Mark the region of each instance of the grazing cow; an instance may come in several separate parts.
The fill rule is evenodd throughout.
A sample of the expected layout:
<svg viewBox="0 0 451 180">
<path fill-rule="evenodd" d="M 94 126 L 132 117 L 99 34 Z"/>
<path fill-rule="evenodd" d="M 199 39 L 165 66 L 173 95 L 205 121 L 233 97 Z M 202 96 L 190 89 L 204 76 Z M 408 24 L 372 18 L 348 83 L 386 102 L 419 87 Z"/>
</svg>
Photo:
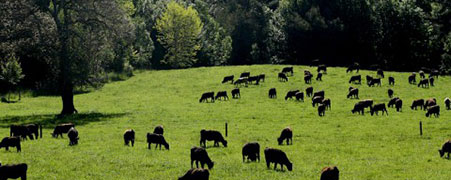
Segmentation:
<svg viewBox="0 0 451 180">
<path fill-rule="evenodd" d="M 368 86 L 370 87 L 374 86 L 373 87 L 376 85 L 381 86 L 381 79 L 379 78 L 374 78 L 369 82 Z"/>
<path fill-rule="evenodd" d="M 33 124 L 28 124 L 26 125 L 11 125 L 10 128 L 10 136 L 18 136 L 25 140 L 27 139 L 27 137 L 31 139 L 31 140 L 38 139 L 39 134 L 42 139 L 42 127 L 41 125 Z M 34 133 L 34 137 L 33 135 Z"/>
<path fill-rule="evenodd" d="M 415 84 L 416 82 L 416 74 L 412 73 L 414 74 L 411 74 L 408 78 L 409 83 L 411 84 Z"/>
<path fill-rule="evenodd" d="M 429 77 L 434 77 L 438 78 L 440 73 L 438 70 L 432 70 L 430 73 Z"/>
<path fill-rule="evenodd" d="M 73 127 L 74 127 L 76 126 L 72 123 L 62 123 L 64 124 L 60 124 L 55 127 L 53 133 L 51 133 L 52 137 L 57 138 L 59 135 L 62 139 L 63 135 L 63 134 L 68 133 L 69 130 Z"/>
<path fill-rule="evenodd" d="M 24 163 L 19 164 L 7 165 L 2 165 L 0 162 L 0 180 L 15 179 L 21 178 L 21 180 L 26 180 L 27 178 L 27 173 L 28 165 Z"/>
<path fill-rule="evenodd" d="M 288 80 L 287 76 L 283 73 L 279 73 L 278 76 L 278 80 L 282 82 L 287 82 Z"/>
<path fill-rule="evenodd" d="M 395 85 L 395 81 L 394 77 L 390 76 L 389 79 L 389 85 L 393 85 L 391 86 Z"/>
<path fill-rule="evenodd" d="M 372 114 L 372 117 L 375 112 L 377 116 L 378 114 L 379 113 L 377 112 L 382 111 L 382 115 L 383 115 L 385 111 L 386 115 L 388 115 L 388 110 L 387 112 L 385 103 L 379 103 L 381 104 L 377 104 L 371 107 L 370 108 L 371 116 Z"/>
<path fill-rule="evenodd" d="M 359 101 L 363 103 L 363 108 L 367 108 L 372 106 L 373 104 L 373 100 L 371 99 L 366 99 L 361 101 Z"/>
<path fill-rule="evenodd" d="M 402 105 L 403 103 L 401 99 L 397 99 L 399 100 L 396 100 L 395 105 L 397 112 L 401 112 L 402 110 Z"/>
<path fill-rule="evenodd" d="M 41 139 L 42 137 L 42 125 L 32 124 L 26 124 L 28 125 L 24 125 L 27 129 L 29 133 L 34 134 L 35 138 L 35 139 L 39 139 L 38 138 L 39 135 Z M 30 139 L 33 140 L 33 138 Z"/>
<path fill-rule="evenodd" d="M 287 127 L 288 128 L 283 129 L 280 136 L 277 140 L 279 145 L 282 145 L 283 142 L 286 138 L 286 142 L 288 146 L 289 145 L 291 140 L 291 144 L 293 144 L 292 140 L 293 132 L 291 128 Z"/>
<path fill-rule="evenodd" d="M 368 75 L 366 77 L 367 84 L 371 84 L 370 83 L 374 78 Z"/>
<path fill-rule="evenodd" d="M 354 89 L 350 89 L 349 94 L 348 92 L 347 98 L 355 98 L 359 99 L 359 92 L 358 88 L 352 88 Z"/>
<path fill-rule="evenodd" d="M 447 158 L 450 159 L 451 147 L 451 140 L 446 141 L 442 146 L 442 149 L 440 149 L 438 150 L 440 155 L 440 157 L 442 157 L 446 154 L 444 153 L 447 153 Z"/>
<path fill-rule="evenodd" d="M 237 99 L 241 97 L 240 94 L 240 89 L 239 88 L 235 88 L 230 92 L 232 93 L 232 97 L 235 99 Z"/>
<path fill-rule="evenodd" d="M 159 125 L 155 127 L 153 133 L 158 134 L 159 134 L 163 135 L 164 133 L 164 129 L 162 125 Z"/>
<path fill-rule="evenodd" d="M 322 76 L 323 74 L 322 73 L 318 73 L 317 77 L 316 78 L 317 81 L 322 81 Z"/>
<path fill-rule="evenodd" d="M 131 141 L 132 148 L 134 146 L 135 136 L 135 131 L 132 129 L 127 129 L 124 133 L 123 138 L 124 136 L 124 142 L 126 146 L 130 146 L 129 145 Z"/>
<path fill-rule="evenodd" d="M 378 69 L 377 71 L 377 75 L 381 77 L 382 78 L 384 78 L 384 73 L 382 69 Z"/>
<path fill-rule="evenodd" d="M 429 80 L 427 79 L 424 79 L 420 80 L 420 81 L 418 85 L 419 88 L 420 86 L 424 88 L 427 87 L 429 87 Z"/>
<path fill-rule="evenodd" d="M 397 100 L 400 99 L 399 97 L 395 97 L 391 99 L 390 100 L 388 103 L 388 107 L 392 107 L 395 106 Z"/>
<path fill-rule="evenodd" d="M 250 72 L 243 72 L 242 74 L 241 72 L 240 78 L 248 78 L 250 76 Z"/>
<path fill-rule="evenodd" d="M 326 167 L 321 170 L 321 175 L 320 180 L 339 180 L 339 171 L 337 167 L 335 166 L 331 167 Z"/>
<path fill-rule="evenodd" d="M 318 65 L 317 71 L 318 73 L 322 71 L 326 74 L 327 74 L 327 66 L 323 64 L 322 65 Z"/>
<path fill-rule="evenodd" d="M 265 82 L 265 74 L 261 74 L 258 76 L 260 81 Z"/>
<path fill-rule="evenodd" d="M 361 75 L 354 75 L 356 76 L 352 76 L 349 81 L 349 83 L 352 83 L 361 84 Z"/>
<path fill-rule="evenodd" d="M 209 180 L 209 178 L 210 174 L 208 169 L 203 169 L 195 168 L 197 169 L 192 168 L 186 172 L 184 176 L 178 178 L 178 180 Z"/>
<path fill-rule="evenodd" d="M 297 92 L 295 95 L 297 101 L 304 101 L 304 93 L 302 92 Z"/>
<path fill-rule="evenodd" d="M 270 163 L 275 163 L 274 168 L 275 170 L 277 166 L 277 164 L 280 164 L 282 172 L 283 170 L 283 166 L 285 165 L 289 171 L 292 171 L 292 164 L 289 160 L 286 154 L 281 150 L 273 148 L 268 148 L 267 146 L 264 151 L 267 167 L 268 168 L 270 168 Z"/>
<path fill-rule="evenodd" d="M 277 96 L 276 88 L 271 88 L 269 91 L 269 98 L 276 98 Z"/>
<path fill-rule="evenodd" d="M 304 80 L 306 84 L 310 84 L 311 82 L 311 80 L 313 76 L 312 74 L 309 74 L 304 76 Z"/>
<path fill-rule="evenodd" d="M 221 142 L 225 148 L 226 146 L 227 148 L 227 142 L 219 131 L 213 130 L 208 130 L 202 129 L 200 132 L 201 137 L 200 141 L 200 145 L 204 147 L 206 147 L 206 141 L 214 141 L 214 147 L 219 147 L 219 142 Z"/>
<path fill-rule="evenodd" d="M 8 152 L 9 148 L 10 147 L 15 147 L 17 151 L 17 152 L 21 152 L 21 150 L 20 137 L 5 137 L 5 139 L 4 137 L 0 143 L 0 149 L 4 147 Z"/>
<path fill-rule="evenodd" d="M 313 87 L 309 87 L 307 88 L 306 89 L 306 94 L 309 98 L 310 97 L 313 95 Z"/>
<path fill-rule="evenodd" d="M 298 90 L 290 90 L 292 91 L 288 91 L 285 97 L 285 100 L 290 99 L 292 99 L 293 97 L 297 97 L 295 96 L 297 92 L 301 92 Z"/>
<path fill-rule="evenodd" d="M 243 162 L 244 162 L 246 158 L 246 156 L 248 161 L 256 161 L 260 162 L 260 146 L 258 142 L 250 142 L 245 144 L 242 149 L 242 154 Z"/>
<path fill-rule="evenodd" d="M 210 99 L 210 102 L 214 102 L 215 98 L 214 100 L 214 92 L 205 92 L 207 93 L 203 93 L 199 101 L 199 103 L 204 102 L 208 102 L 208 99 Z"/>
<path fill-rule="evenodd" d="M 446 97 L 448 98 L 445 98 L 444 102 L 447 110 L 451 110 L 451 102 L 450 98 Z"/>
<path fill-rule="evenodd" d="M 324 97 L 322 96 L 315 96 L 312 100 L 312 106 L 315 107 L 317 105 L 322 103 L 324 99 Z"/>
<path fill-rule="evenodd" d="M 304 70 L 304 76 L 308 75 L 312 75 L 312 73 L 308 70 Z"/>
<path fill-rule="evenodd" d="M 395 92 L 391 89 L 388 89 L 388 94 L 389 98 L 392 98 L 394 93 Z"/>
<path fill-rule="evenodd" d="M 433 113 L 435 117 L 439 117 L 440 115 L 440 106 L 436 105 L 432 106 L 427 109 L 426 117 L 430 117 Z"/>
<path fill-rule="evenodd" d="M 164 145 L 165 149 L 169 150 L 170 148 L 169 144 L 168 144 L 163 135 L 159 134 L 151 133 L 147 133 L 147 137 L 148 149 L 151 149 L 151 145 L 152 143 L 156 144 L 155 148 L 155 150 L 158 146 L 161 151 L 161 145 Z"/>
<path fill-rule="evenodd" d="M 244 85 L 246 88 L 248 85 L 248 79 L 246 78 L 240 78 L 234 82 L 234 84 L 236 87 Z"/>
<path fill-rule="evenodd" d="M 420 109 L 423 109 L 424 103 L 425 102 L 424 99 L 416 99 L 418 100 L 414 100 L 412 103 L 411 107 L 412 111 L 413 109 L 417 110 L 417 108 L 419 105 Z"/>
<path fill-rule="evenodd" d="M 432 76 L 431 78 L 430 76 L 429 81 L 430 86 L 434 86 L 434 82 L 435 80 Z"/>
<path fill-rule="evenodd" d="M 322 104 L 321 103 L 318 107 L 318 114 L 320 117 L 325 115 L 326 105 Z"/>
<path fill-rule="evenodd" d="M 285 67 L 282 69 L 282 73 L 286 74 L 287 73 L 291 73 L 291 76 L 293 76 L 293 67 Z"/>
<path fill-rule="evenodd" d="M 214 165 L 214 163 L 210 158 L 208 155 L 207 151 L 204 148 L 200 147 L 192 147 L 191 150 L 191 168 L 193 168 L 193 164 L 194 160 L 196 163 L 196 167 L 199 168 L 199 162 L 201 163 L 201 167 L 204 168 L 204 165 L 207 164 L 208 168 L 208 169 L 212 169 Z"/>
<path fill-rule="evenodd" d="M 68 132 L 68 136 L 70 141 L 69 144 L 70 146 L 78 144 L 79 137 L 78 136 L 78 131 L 73 127 L 71 128 L 70 128 Z"/>
<path fill-rule="evenodd" d="M 351 72 L 355 70 L 356 70 L 358 74 L 360 67 L 361 66 L 357 63 L 355 63 L 347 68 L 346 73 Z"/>
<path fill-rule="evenodd" d="M 437 102 L 435 98 L 432 98 L 425 100 L 423 108 L 423 110 L 427 110 L 428 107 L 432 106 L 437 105 Z"/>
<path fill-rule="evenodd" d="M 425 74 L 423 70 L 420 70 L 419 73 L 421 79 L 424 79 L 425 78 Z"/>
<path fill-rule="evenodd" d="M 353 114 L 357 112 L 362 115 L 364 115 L 364 104 L 363 102 L 359 102 L 355 104 L 353 109 L 351 111 Z"/>
<path fill-rule="evenodd" d="M 256 83 L 254 84 L 259 85 L 260 77 L 261 76 L 250 76 L 248 79 L 248 83 L 251 84 L 253 84 L 254 80 L 255 82 Z"/>
<path fill-rule="evenodd" d="M 313 94 L 313 97 L 318 96 L 325 97 L 325 92 L 323 89 L 322 91 L 318 91 Z"/>
<path fill-rule="evenodd" d="M 324 99 L 321 103 L 321 104 L 325 105 L 325 108 L 330 110 L 331 108 L 331 100 L 328 98 Z"/>
<path fill-rule="evenodd" d="M 226 91 L 221 91 L 217 92 L 217 95 L 215 96 L 215 100 L 222 100 L 221 98 L 225 99 L 224 100 L 228 100 L 229 99 Z"/>
<path fill-rule="evenodd" d="M 234 79 L 234 75 L 230 75 L 232 76 L 228 76 L 224 77 L 222 83 L 225 83 L 230 81 L 233 85 Z"/>
</svg>

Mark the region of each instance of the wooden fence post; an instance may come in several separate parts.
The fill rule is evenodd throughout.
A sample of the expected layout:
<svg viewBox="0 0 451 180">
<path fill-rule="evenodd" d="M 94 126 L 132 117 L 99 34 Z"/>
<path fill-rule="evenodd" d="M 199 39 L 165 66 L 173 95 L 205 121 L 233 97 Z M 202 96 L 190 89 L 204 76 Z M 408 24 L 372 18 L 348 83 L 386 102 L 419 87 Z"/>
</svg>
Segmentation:
<svg viewBox="0 0 451 180">
<path fill-rule="evenodd" d="M 423 133 L 422 122 L 420 121 L 419 125 L 420 129 L 420 134 L 422 137 Z"/>
<path fill-rule="evenodd" d="M 225 126 L 225 135 L 227 138 L 228 134 L 228 123 L 226 121 Z"/>
</svg>

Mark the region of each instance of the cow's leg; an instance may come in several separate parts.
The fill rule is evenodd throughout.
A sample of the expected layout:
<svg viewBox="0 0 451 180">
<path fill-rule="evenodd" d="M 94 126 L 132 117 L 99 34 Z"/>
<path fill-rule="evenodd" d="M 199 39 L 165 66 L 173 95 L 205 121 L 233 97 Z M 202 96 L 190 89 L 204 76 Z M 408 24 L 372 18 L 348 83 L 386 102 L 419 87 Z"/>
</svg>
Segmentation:
<svg viewBox="0 0 451 180">
<path fill-rule="evenodd" d="M 148 149 L 151 149 L 151 143 L 148 143 Z"/>
<path fill-rule="evenodd" d="M 191 168 L 193 168 L 193 162 L 195 161 L 191 160 Z"/>
</svg>

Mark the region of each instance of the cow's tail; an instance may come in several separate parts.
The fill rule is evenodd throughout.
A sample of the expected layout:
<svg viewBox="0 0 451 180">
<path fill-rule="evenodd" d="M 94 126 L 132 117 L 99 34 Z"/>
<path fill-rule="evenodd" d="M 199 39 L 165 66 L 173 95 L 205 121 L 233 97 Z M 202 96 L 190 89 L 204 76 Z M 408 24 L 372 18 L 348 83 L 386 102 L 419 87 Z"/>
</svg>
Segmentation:
<svg viewBox="0 0 451 180">
<path fill-rule="evenodd" d="M 39 135 L 42 140 L 42 126 L 43 125 L 39 124 L 39 132 L 40 130 Z"/>
</svg>

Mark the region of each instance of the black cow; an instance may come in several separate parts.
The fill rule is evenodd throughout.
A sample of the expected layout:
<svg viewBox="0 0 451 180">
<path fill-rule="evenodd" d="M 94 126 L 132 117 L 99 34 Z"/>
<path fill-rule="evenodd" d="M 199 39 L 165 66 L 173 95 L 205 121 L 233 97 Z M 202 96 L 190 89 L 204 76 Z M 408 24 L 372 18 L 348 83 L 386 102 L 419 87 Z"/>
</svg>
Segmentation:
<svg viewBox="0 0 451 180">
<path fill-rule="evenodd" d="M 265 148 L 264 152 L 267 166 L 267 168 L 270 168 L 270 163 L 275 163 L 274 168 L 275 170 L 277 166 L 277 164 L 280 164 L 282 171 L 283 169 L 284 164 L 290 172 L 291 170 L 292 172 L 292 164 L 289 160 L 286 154 L 282 151 L 278 149 L 270 148 Z"/>
<path fill-rule="evenodd" d="M 259 80 L 263 82 L 265 82 L 265 74 L 260 74 L 259 76 Z"/>
<path fill-rule="evenodd" d="M 437 105 L 437 102 L 435 98 L 432 98 L 425 100 L 423 107 L 423 110 L 427 110 L 427 108 L 432 106 Z"/>
<path fill-rule="evenodd" d="M 383 115 L 385 111 L 386 115 L 388 115 L 388 110 L 387 112 L 385 103 L 379 103 L 381 104 L 377 104 L 371 107 L 370 108 L 371 115 L 373 115 L 375 112 L 377 116 L 378 114 L 379 113 L 377 112 L 382 111 L 382 115 Z"/>
<path fill-rule="evenodd" d="M 3 148 L 5 148 L 8 152 L 9 148 L 10 147 L 15 147 L 17 151 L 17 152 L 21 152 L 21 150 L 20 137 L 5 137 L 5 139 L 4 137 L 0 143 L 0 149 Z"/>
<path fill-rule="evenodd" d="M 347 96 L 347 98 L 354 98 L 359 99 L 359 92 L 358 88 L 354 88 L 350 90 Z"/>
<path fill-rule="evenodd" d="M 197 168 L 197 169 L 192 168 L 186 172 L 184 176 L 178 178 L 178 180 L 209 180 L 209 178 L 210 174 L 208 169 L 201 169 Z"/>
<path fill-rule="evenodd" d="M 361 66 L 357 63 L 353 63 L 355 64 L 349 66 L 346 71 L 346 73 L 351 72 L 355 70 L 356 70 L 358 74 L 360 67 Z"/>
<path fill-rule="evenodd" d="M 322 76 L 323 74 L 322 73 L 318 73 L 317 77 L 316 78 L 317 81 L 322 81 Z"/>
<path fill-rule="evenodd" d="M 204 148 L 200 147 L 192 147 L 191 150 L 191 168 L 193 168 L 193 162 L 196 162 L 196 167 L 199 168 L 199 162 L 201 163 L 201 167 L 204 168 L 204 165 L 207 164 L 208 168 L 208 169 L 212 169 L 214 165 L 214 163 L 210 158 L 208 155 L 207 151 Z"/>
<path fill-rule="evenodd" d="M 250 72 L 243 72 L 242 74 L 241 72 L 240 78 L 248 78 L 250 76 Z"/>
<path fill-rule="evenodd" d="M 427 87 L 429 87 L 429 79 L 424 79 L 420 80 L 420 81 L 418 85 L 419 88 L 420 86 L 424 88 Z"/>
<path fill-rule="evenodd" d="M 323 102 L 324 98 L 323 96 L 314 96 L 314 98 L 312 100 L 312 105 L 314 108 L 317 104 L 321 104 Z"/>
<path fill-rule="evenodd" d="M 210 102 L 214 102 L 215 98 L 214 97 L 214 92 L 205 92 L 207 93 L 203 93 L 199 101 L 199 103 L 204 102 L 208 102 L 208 99 L 210 99 Z"/>
<path fill-rule="evenodd" d="M 291 73 L 291 76 L 293 76 L 293 67 L 285 67 L 282 69 L 282 73 L 286 74 L 287 73 Z"/>
<path fill-rule="evenodd" d="M 71 128 L 70 128 L 68 132 L 68 136 L 70 141 L 69 145 L 72 146 L 78 144 L 79 137 L 78 136 L 78 131 L 73 127 Z"/>
<path fill-rule="evenodd" d="M 146 138 L 147 136 L 148 149 L 151 149 L 151 145 L 152 143 L 156 144 L 155 148 L 155 150 L 158 146 L 161 151 L 161 145 L 164 145 L 165 149 L 169 150 L 170 148 L 169 144 L 168 144 L 163 135 L 159 134 L 151 133 L 147 133 Z"/>
<path fill-rule="evenodd" d="M 364 104 L 363 102 L 359 102 L 355 104 L 353 109 L 351 111 L 353 114 L 357 112 L 362 115 L 364 115 Z"/>
<path fill-rule="evenodd" d="M 236 99 L 240 98 L 241 97 L 240 94 L 240 89 L 238 88 L 236 88 L 231 91 L 232 95 L 233 98 Z"/>
<path fill-rule="evenodd" d="M 436 105 L 432 106 L 427 109 L 426 117 L 430 117 L 433 113 L 435 117 L 439 117 L 440 115 L 440 106 Z"/>
<path fill-rule="evenodd" d="M 153 133 L 158 134 L 159 134 L 163 135 L 164 133 L 164 129 L 162 125 L 159 125 L 155 127 Z"/>
<path fill-rule="evenodd" d="M 297 92 L 295 95 L 297 101 L 304 101 L 304 93 L 302 92 Z"/>
<path fill-rule="evenodd" d="M 381 86 L 381 79 L 377 78 L 373 78 L 369 83 L 368 86 L 371 87 L 376 85 Z"/>
<path fill-rule="evenodd" d="M 354 75 L 356 76 L 352 76 L 349 81 L 349 83 L 354 83 L 361 84 L 361 75 Z"/>
<path fill-rule="evenodd" d="M 216 97 L 215 95 L 215 100 L 222 100 L 221 98 L 223 98 L 223 100 L 229 100 L 227 99 L 229 99 L 226 91 L 218 91 Z"/>
<path fill-rule="evenodd" d="M 372 106 L 373 104 L 373 100 L 371 99 L 366 99 L 361 101 L 359 101 L 363 103 L 363 108 L 367 108 Z"/>
<path fill-rule="evenodd" d="M 430 86 L 434 86 L 434 82 L 435 80 L 432 76 L 431 78 L 430 76 L 429 81 Z"/>
<path fill-rule="evenodd" d="M 313 76 L 312 74 L 309 74 L 304 76 L 304 80 L 306 84 L 310 84 L 311 82 L 311 80 Z"/>
<path fill-rule="evenodd" d="M 416 82 L 416 74 L 412 73 L 414 74 L 409 75 L 408 80 L 410 84 L 415 84 Z"/>
<path fill-rule="evenodd" d="M 277 96 L 276 88 L 271 88 L 269 91 L 269 98 L 276 98 Z"/>
<path fill-rule="evenodd" d="M 337 167 L 335 166 L 331 167 L 326 167 L 321 170 L 321 175 L 320 180 L 339 180 L 339 171 Z"/>
<path fill-rule="evenodd" d="M 132 148 L 134 146 L 135 138 L 135 131 L 132 129 L 127 129 L 124 133 L 123 135 L 124 139 L 124 143 L 126 146 L 130 146 L 129 145 L 131 141 Z"/>
<path fill-rule="evenodd" d="M 394 93 L 395 92 L 391 89 L 388 89 L 388 94 L 389 98 L 392 98 Z"/>
<path fill-rule="evenodd" d="M 288 128 L 283 129 L 281 133 L 280 137 L 277 138 L 277 140 L 279 145 L 283 145 L 282 144 L 285 139 L 288 146 L 289 145 L 291 140 L 291 144 L 293 144 L 293 139 L 292 141 L 293 133 L 293 132 L 291 128 L 287 127 Z"/>
<path fill-rule="evenodd" d="M 296 97 L 296 93 L 301 91 L 297 90 L 290 90 L 292 91 L 288 91 L 285 97 L 285 100 L 289 99 L 293 99 L 291 98 Z"/>
<path fill-rule="evenodd" d="M 423 70 L 420 70 L 419 73 L 421 79 L 424 79 L 425 78 L 425 74 Z"/>
<path fill-rule="evenodd" d="M 254 81 L 256 85 L 259 85 L 260 80 L 260 76 L 251 76 L 248 78 L 248 82 L 249 84 L 253 84 Z"/>
<path fill-rule="evenodd" d="M 230 75 L 232 76 L 228 76 L 224 77 L 222 83 L 225 83 L 230 81 L 233 85 L 234 79 L 234 75 Z"/>
<path fill-rule="evenodd" d="M 318 96 L 325 97 L 325 92 L 323 89 L 322 91 L 318 91 L 313 94 L 313 97 Z"/>
<path fill-rule="evenodd" d="M 328 98 L 324 99 L 321 103 L 321 104 L 325 105 L 325 108 L 330 110 L 331 108 L 331 100 Z"/>
<path fill-rule="evenodd" d="M 76 126 L 72 123 L 62 123 L 64 124 L 60 124 L 55 127 L 53 133 L 51 133 L 52 137 L 57 138 L 59 135 L 62 139 L 63 135 L 63 134 L 68 133 L 69 130 L 73 127 L 74 127 Z"/>
<path fill-rule="evenodd" d="M 257 161 L 257 159 L 260 163 L 260 147 L 259 143 L 255 142 L 250 142 L 245 144 L 242 149 L 242 154 L 243 162 L 244 162 L 246 158 L 246 156 L 248 161 Z"/>
<path fill-rule="evenodd" d="M 367 75 L 366 78 L 366 79 L 367 84 L 371 84 L 370 83 L 374 78 L 371 76 Z"/>
<path fill-rule="evenodd" d="M 24 163 L 19 164 L 7 165 L 2 165 L 0 162 L 0 180 L 15 179 L 21 178 L 21 180 L 26 180 L 27 178 L 27 173 L 28 165 Z"/>
<path fill-rule="evenodd" d="M 18 136 L 26 140 L 28 136 L 31 140 L 38 139 L 38 137 L 41 137 L 42 139 L 42 127 L 41 125 L 33 124 L 27 124 L 25 125 L 11 125 L 10 128 L 10 136 Z"/>
<path fill-rule="evenodd" d="M 218 147 L 220 142 L 222 143 L 224 147 L 227 147 L 227 142 L 219 131 L 213 130 L 208 130 L 202 129 L 200 132 L 201 137 L 200 141 L 200 145 L 204 147 L 206 147 L 206 141 L 214 141 L 214 147 Z"/>
<path fill-rule="evenodd" d="M 390 99 L 390 101 L 389 101 L 387 106 L 390 107 L 396 106 L 395 105 L 397 100 L 401 98 L 397 97 L 393 97 L 395 98 Z"/>
<path fill-rule="evenodd" d="M 442 146 L 442 149 L 439 149 L 440 158 L 441 156 L 442 158 L 445 154 L 446 152 L 447 154 L 447 158 L 450 159 L 451 147 L 451 140 L 446 141 Z"/>
<path fill-rule="evenodd" d="M 248 79 L 246 78 L 240 78 L 234 82 L 234 84 L 236 87 L 241 86 L 244 84 L 245 87 L 249 86 L 248 85 Z"/>
<path fill-rule="evenodd" d="M 384 73 L 382 69 L 378 69 L 377 71 L 377 75 L 381 77 L 382 78 L 384 78 Z"/>
<path fill-rule="evenodd" d="M 445 98 L 444 102 L 447 110 L 451 110 L 451 102 L 450 98 L 446 97 L 448 98 Z"/>
<path fill-rule="evenodd" d="M 309 98 L 310 97 L 313 95 L 313 87 L 309 87 L 307 88 L 306 89 L 306 94 Z"/>
<path fill-rule="evenodd" d="M 390 76 L 388 79 L 389 81 L 389 85 L 393 85 L 391 86 L 395 85 L 395 81 L 394 77 Z"/>
<path fill-rule="evenodd" d="M 402 110 L 402 105 L 403 103 L 401 99 L 397 99 L 399 100 L 396 100 L 395 105 L 397 112 L 401 112 Z"/>
<path fill-rule="evenodd" d="M 287 76 L 283 73 L 279 73 L 278 76 L 278 80 L 282 82 L 287 82 L 288 80 Z"/>
<path fill-rule="evenodd" d="M 412 103 L 411 107 L 412 111 L 413 109 L 417 110 L 417 108 L 419 105 L 420 109 L 423 109 L 424 103 L 425 102 L 424 99 L 416 99 L 418 100 L 414 100 Z"/>
<path fill-rule="evenodd" d="M 318 115 L 320 116 L 324 116 L 325 114 L 326 106 L 324 104 L 320 104 L 318 107 Z"/>
</svg>

